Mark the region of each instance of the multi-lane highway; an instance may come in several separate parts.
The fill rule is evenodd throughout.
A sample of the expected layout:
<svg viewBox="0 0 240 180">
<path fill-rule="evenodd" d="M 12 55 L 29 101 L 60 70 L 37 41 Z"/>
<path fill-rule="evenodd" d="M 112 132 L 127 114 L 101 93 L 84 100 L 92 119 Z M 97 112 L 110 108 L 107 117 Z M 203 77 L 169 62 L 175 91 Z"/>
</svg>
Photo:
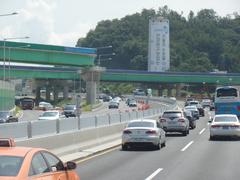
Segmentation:
<svg viewBox="0 0 240 180">
<path fill-rule="evenodd" d="M 111 151 L 84 161 L 78 162 L 78 166 L 77 171 L 81 178 L 81 180 L 111 180 L 115 179 L 120 180 L 160 180 L 158 179 L 167 180 L 236 180 L 240 178 L 239 163 L 240 165 L 239 154 L 240 144 L 238 140 L 224 139 L 223 140 L 209 141 L 209 131 L 208 126 L 209 113 L 207 112 L 205 117 L 201 118 L 198 120 L 196 129 L 190 131 L 189 135 L 185 137 L 179 134 L 174 134 L 168 135 L 167 140 L 166 147 L 159 150 L 161 151 L 149 149 L 136 149 L 129 151 L 122 151 L 119 146 Z"/>
</svg>

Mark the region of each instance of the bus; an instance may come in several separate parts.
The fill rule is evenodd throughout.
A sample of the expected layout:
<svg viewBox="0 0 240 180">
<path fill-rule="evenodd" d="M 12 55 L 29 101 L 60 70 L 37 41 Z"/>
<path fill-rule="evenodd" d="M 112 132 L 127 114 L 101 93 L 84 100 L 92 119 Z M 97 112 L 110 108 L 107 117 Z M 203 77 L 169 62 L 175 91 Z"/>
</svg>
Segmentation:
<svg viewBox="0 0 240 180">
<path fill-rule="evenodd" d="M 220 87 L 216 88 L 214 100 L 215 110 L 215 114 L 236 114 L 239 118 L 240 116 L 240 104 L 239 89 L 238 87 L 228 86 L 222 86 L 224 87 Z"/>
</svg>

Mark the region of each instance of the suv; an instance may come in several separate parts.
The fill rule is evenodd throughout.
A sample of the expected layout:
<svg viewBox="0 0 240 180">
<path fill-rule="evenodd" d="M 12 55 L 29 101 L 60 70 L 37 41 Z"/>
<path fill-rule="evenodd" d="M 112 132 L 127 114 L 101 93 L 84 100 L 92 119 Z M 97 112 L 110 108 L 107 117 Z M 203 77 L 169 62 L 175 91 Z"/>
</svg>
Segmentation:
<svg viewBox="0 0 240 180">
<path fill-rule="evenodd" d="M 76 117 L 77 115 L 77 109 L 76 105 L 69 104 L 65 106 L 64 109 L 64 115 L 67 117 L 71 117 L 69 116 L 73 117 Z"/>
<path fill-rule="evenodd" d="M 18 118 L 13 116 L 10 112 L 6 111 L 0 111 L 0 123 L 7 123 L 14 122 L 18 122 Z"/>
<path fill-rule="evenodd" d="M 181 132 L 185 137 L 188 133 L 189 135 L 189 120 L 187 118 L 186 113 L 180 110 L 171 110 L 169 111 L 165 111 L 160 119 L 160 123 L 162 127 L 165 131 L 166 132 Z"/>
<path fill-rule="evenodd" d="M 196 106 L 199 112 L 199 115 L 204 117 L 205 116 L 205 112 L 203 107 L 202 106 L 199 102 L 200 101 L 189 101 L 188 105 L 191 106 Z"/>
</svg>

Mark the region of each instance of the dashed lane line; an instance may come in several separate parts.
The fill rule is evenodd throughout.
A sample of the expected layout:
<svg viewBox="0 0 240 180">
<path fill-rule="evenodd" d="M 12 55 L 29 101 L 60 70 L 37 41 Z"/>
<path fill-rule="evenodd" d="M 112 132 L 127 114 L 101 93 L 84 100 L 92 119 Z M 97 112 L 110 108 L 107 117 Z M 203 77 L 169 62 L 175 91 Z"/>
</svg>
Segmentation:
<svg viewBox="0 0 240 180">
<path fill-rule="evenodd" d="M 206 129 L 207 128 L 203 128 L 199 133 L 200 136 Z"/>
<path fill-rule="evenodd" d="M 148 177 L 144 180 L 151 180 L 164 169 L 162 168 L 157 169 L 155 172 L 154 172 Z"/>
<path fill-rule="evenodd" d="M 182 152 L 186 150 L 188 147 L 189 149 L 189 145 L 190 146 L 195 142 L 193 141 L 192 141 L 188 143 L 185 147 L 181 149 Z"/>
</svg>

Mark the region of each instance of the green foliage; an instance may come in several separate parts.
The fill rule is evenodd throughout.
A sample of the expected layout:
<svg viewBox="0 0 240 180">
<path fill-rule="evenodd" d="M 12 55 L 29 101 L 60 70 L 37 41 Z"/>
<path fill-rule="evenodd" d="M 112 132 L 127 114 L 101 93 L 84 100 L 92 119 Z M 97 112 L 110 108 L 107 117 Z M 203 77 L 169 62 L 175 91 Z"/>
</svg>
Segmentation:
<svg viewBox="0 0 240 180">
<path fill-rule="evenodd" d="M 101 65 L 108 68 L 125 69 L 147 70 L 148 44 L 148 30 L 149 18 L 155 16 L 161 16 L 169 19 L 170 25 L 170 43 L 171 71 L 182 71 L 199 72 L 212 71 L 213 68 L 222 70 L 226 70 L 229 72 L 240 72 L 240 17 L 236 12 L 233 18 L 229 16 L 223 17 L 219 17 L 213 9 L 204 9 L 200 11 L 195 15 L 191 10 L 187 18 L 186 18 L 177 12 L 170 9 L 166 6 L 164 6 L 156 11 L 152 9 L 143 9 L 141 13 L 136 13 L 132 15 L 129 15 L 121 19 L 107 20 L 99 22 L 95 30 L 89 31 L 86 38 L 80 38 L 77 43 L 77 46 L 96 47 L 111 45 L 113 46 L 113 50 L 116 54 L 111 62 L 101 62 Z"/>
</svg>

